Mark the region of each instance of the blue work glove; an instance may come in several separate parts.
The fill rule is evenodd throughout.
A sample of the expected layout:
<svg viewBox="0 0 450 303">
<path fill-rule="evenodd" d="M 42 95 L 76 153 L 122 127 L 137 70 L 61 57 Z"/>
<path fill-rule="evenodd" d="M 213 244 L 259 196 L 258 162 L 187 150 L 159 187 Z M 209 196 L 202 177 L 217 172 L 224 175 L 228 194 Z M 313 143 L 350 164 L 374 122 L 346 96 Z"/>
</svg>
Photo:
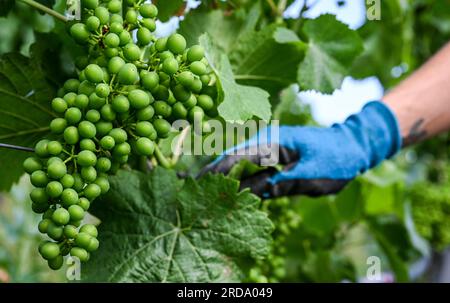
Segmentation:
<svg viewBox="0 0 450 303">
<path fill-rule="evenodd" d="M 284 170 L 280 172 L 273 167 L 241 180 L 241 188 L 249 188 L 256 194 L 265 198 L 302 194 L 312 196 L 317 196 L 335 193 L 341 190 L 350 181 L 360 174 L 377 165 L 398 152 L 402 145 L 402 141 L 398 124 L 396 117 L 386 105 L 378 101 L 367 104 L 359 114 L 351 116 L 342 124 L 336 124 L 328 128 L 292 126 L 281 126 L 279 130 L 279 136 L 274 136 L 271 127 L 261 131 L 253 138 L 227 151 L 215 161 L 204 168 L 201 174 L 209 172 L 228 174 L 232 167 L 244 159 L 259 165 L 265 165 L 274 156 L 269 153 L 275 149 L 279 154 L 279 164 L 285 165 Z"/>
</svg>

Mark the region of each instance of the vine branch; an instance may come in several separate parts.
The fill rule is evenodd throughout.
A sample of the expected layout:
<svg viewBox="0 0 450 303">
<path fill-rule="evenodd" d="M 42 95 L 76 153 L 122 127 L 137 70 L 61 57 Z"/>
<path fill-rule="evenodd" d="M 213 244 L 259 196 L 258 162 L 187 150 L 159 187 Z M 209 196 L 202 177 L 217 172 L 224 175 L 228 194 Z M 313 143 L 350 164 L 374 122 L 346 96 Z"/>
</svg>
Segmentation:
<svg viewBox="0 0 450 303">
<path fill-rule="evenodd" d="M 32 7 L 42 11 L 54 17 L 55 18 L 64 22 L 68 22 L 68 18 L 65 16 L 48 7 L 41 4 L 33 0 L 18 0 L 20 1 L 31 6 Z"/>
<path fill-rule="evenodd" d="M 34 149 L 32 148 L 25 147 L 19 146 L 8 144 L 0 143 L 0 148 L 3 148 L 15 150 L 29 152 L 34 152 Z"/>
</svg>

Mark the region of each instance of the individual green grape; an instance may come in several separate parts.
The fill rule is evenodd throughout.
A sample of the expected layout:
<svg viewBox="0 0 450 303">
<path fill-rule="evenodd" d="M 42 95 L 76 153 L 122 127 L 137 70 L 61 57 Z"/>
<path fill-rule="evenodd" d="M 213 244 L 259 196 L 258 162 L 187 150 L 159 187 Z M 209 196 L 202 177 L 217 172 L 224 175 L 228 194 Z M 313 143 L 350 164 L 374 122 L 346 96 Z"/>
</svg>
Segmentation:
<svg viewBox="0 0 450 303">
<path fill-rule="evenodd" d="M 175 54 L 181 54 L 185 51 L 186 47 L 187 44 L 185 39 L 182 35 L 178 34 L 174 34 L 170 36 L 167 41 L 167 46 L 170 51 Z"/>
<path fill-rule="evenodd" d="M 190 64 L 190 70 L 195 74 L 199 76 L 205 75 L 207 70 L 205 64 L 199 61 L 197 61 Z"/>
<path fill-rule="evenodd" d="M 119 144 L 126 142 L 128 137 L 127 132 L 122 129 L 118 128 L 114 128 L 116 129 L 112 129 L 109 133 L 109 137 L 110 135 L 118 145 Z"/>
<path fill-rule="evenodd" d="M 130 33 L 129 32 L 124 30 L 119 34 L 120 42 L 120 46 L 124 46 L 131 42 L 132 42 L 132 38 Z"/>
<path fill-rule="evenodd" d="M 79 23 L 75 23 L 75 24 L 71 26 L 70 31 L 71 36 L 75 39 L 75 41 L 81 44 L 82 44 L 86 43 L 90 36 L 90 34 L 85 24 Z"/>
<path fill-rule="evenodd" d="M 88 121 L 82 121 L 78 126 L 78 132 L 81 137 L 89 139 L 94 138 L 96 135 L 97 130 L 94 124 Z"/>
<path fill-rule="evenodd" d="M 142 27 L 138 29 L 137 34 L 137 39 L 139 43 L 139 44 L 144 46 L 149 44 L 152 41 L 153 37 L 153 36 L 150 30 L 145 27 Z"/>
<path fill-rule="evenodd" d="M 113 126 L 111 122 L 103 121 L 99 121 L 101 122 L 96 123 L 97 133 L 97 135 L 101 137 L 106 135 L 107 134 L 113 129 Z"/>
<path fill-rule="evenodd" d="M 173 116 L 177 119 L 184 119 L 187 117 L 188 113 L 187 109 L 185 107 L 181 102 L 177 102 L 172 108 Z"/>
<path fill-rule="evenodd" d="M 208 75 L 202 75 L 200 78 L 201 83 L 202 81 L 202 86 L 207 86 L 211 81 L 211 77 Z"/>
<path fill-rule="evenodd" d="M 97 238 L 98 235 L 98 231 L 95 225 L 91 224 L 85 224 L 80 228 L 80 232 L 82 232 L 86 233 L 92 237 Z"/>
<path fill-rule="evenodd" d="M 195 78 L 193 82 L 191 84 L 190 89 L 193 93 L 197 93 L 197 94 L 201 92 L 202 91 L 203 85 L 200 79 L 199 78 Z"/>
<path fill-rule="evenodd" d="M 87 96 L 89 96 L 93 93 L 95 92 L 95 85 L 92 83 L 86 80 L 84 81 L 82 81 L 80 85 L 78 90 L 78 94 L 83 94 Z"/>
<path fill-rule="evenodd" d="M 96 251 L 98 249 L 99 245 L 99 241 L 95 238 L 91 238 L 90 242 L 87 248 L 86 249 L 90 252 Z"/>
<path fill-rule="evenodd" d="M 60 142 L 56 141 L 52 141 L 47 144 L 47 150 L 50 155 L 58 155 L 62 152 L 63 148 Z"/>
<path fill-rule="evenodd" d="M 101 116 L 99 112 L 97 110 L 91 109 L 86 113 L 86 117 L 87 121 L 94 123 L 98 122 L 100 120 Z"/>
<path fill-rule="evenodd" d="M 44 187 L 48 184 L 49 180 L 46 173 L 45 172 L 41 170 L 36 170 L 38 171 L 35 171 L 31 174 L 30 179 L 31 183 L 36 187 Z"/>
<path fill-rule="evenodd" d="M 49 199 L 45 189 L 41 188 L 35 188 L 31 191 L 30 196 L 30 198 L 34 203 L 39 204 L 47 204 Z"/>
<path fill-rule="evenodd" d="M 104 39 L 104 42 L 107 47 L 114 48 L 119 46 L 120 44 L 120 39 L 118 35 L 114 33 L 110 33 L 106 35 Z"/>
<path fill-rule="evenodd" d="M 82 0 L 82 4 L 85 8 L 90 9 L 96 9 L 99 5 L 99 1 L 97 0 Z"/>
<path fill-rule="evenodd" d="M 136 11 L 134 9 L 130 9 L 126 12 L 125 19 L 129 24 L 135 24 L 137 21 L 138 16 Z"/>
<path fill-rule="evenodd" d="M 78 173 L 74 173 L 73 175 L 75 182 L 73 188 L 75 191 L 80 192 L 82 191 L 85 185 L 81 177 Z"/>
<path fill-rule="evenodd" d="M 86 211 L 90 208 L 90 204 L 89 200 L 83 197 L 79 199 L 78 204 L 81 207 Z"/>
<path fill-rule="evenodd" d="M 111 136 L 104 136 L 100 141 L 100 145 L 103 149 L 108 150 L 112 150 L 115 146 L 116 143 L 114 138 Z"/>
<path fill-rule="evenodd" d="M 56 258 L 48 260 L 48 266 L 53 270 L 57 270 L 61 268 L 63 264 L 64 261 L 62 256 L 60 255 L 56 257 Z"/>
<path fill-rule="evenodd" d="M 89 104 L 89 100 L 88 96 L 83 94 L 78 94 L 76 98 L 74 103 L 74 107 L 75 106 L 80 109 L 85 109 L 87 108 Z"/>
<path fill-rule="evenodd" d="M 96 88 L 96 93 L 99 97 L 104 98 L 108 97 L 110 93 L 110 90 L 109 85 L 102 83 L 100 84 L 98 84 Z"/>
<path fill-rule="evenodd" d="M 74 257 L 78 258 L 81 262 L 86 262 L 87 260 L 88 262 L 89 256 L 88 252 L 84 249 L 79 247 L 73 247 L 72 249 L 71 247 L 70 254 L 73 258 Z"/>
<path fill-rule="evenodd" d="M 139 9 L 139 12 L 142 17 L 147 18 L 155 18 L 158 14 L 158 10 L 156 6 L 152 4 L 144 3 L 146 4 L 141 5 Z"/>
<path fill-rule="evenodd" d="M 81 110 L 75 107 L 72 107 L 67 110 L 65 114 L 65 118 L 68 123 L 72 125 L 76 124 L 81 120 L 82 116 Z"/>
<path fill-rule="evenodd" d="M 97 171 L 102 172 L 107 172 L 111 169 L 111 165 L 112 165 L 110 160 L 109 159 L 105 157 L 102 157 L 97 160 L 97 162 L 96 167 Z"/>
<path fill-rule="evenodd" d="M 122 58 L 118 57 L 114 57 L 110 59 L 108 63 L 108 68 L 109 72 L 113 74 L 117 74 L 125 64 L 125 62 Z"/>
<path fill-rule="evenodd" d="M 77 93 L 80 83 L 81 82 L 77 79 L 70 79 L 65 82 L 63 87 L 65 92 L 70 92 Z"/>
<path fill-rule="evenodd" d="M 204 57 L 205 54 L 204 49 L 202 46 L 196 45 L 190 48 L 187 53 L 187 58 L 190 62 L 201 61 Z"/>
<path fill-rule="evenodd" d="M 98 17 L 101 23 L 102 24 L 106 24 L 109 22 L 110 16 L 109 11 L 104 7 L 97 7 L 95 10 L 95 16 Z"/>
<path fill-rule="evenodd" d="M 87 80 L 93 83 L 98 83 L 102 82 L 104 77 L 102 68 L 99 66 L 95 64 L 89 64 L 84 70 Z"/>
<path fill-rule="evenodd" d="M 117 144 L 114 149 L 114 154 L 122 156 L 129 155 L 131 151 L 131 149 L 130 145 L 126 142 L 118 144 Z"/>
<path fill-rule="evenodd" d="M 39 250 L 39 251 L 41 255 L 44 259 L 49 260 L 56 258 L 60 253 L 60 251 L 59 246 L 55 243 L 51 242 L 47 242 L 41 246 Z"/>
<path fill-rule="evenodd" d="M 78 130 L 75 126 L 68 126 L 64 131 L 63 136 L 66 143 L 73 145 L 79 142 L 79 135 Z"/>
<path fill-rule="evenodd" d="M 78 233 L 78 231 L 76 227 L 72 225 L 66 225 L 64 228 L 63 233 L 64 231 L 64 236 L 69 239 L 75 239 Z"/>
<path fill-rule="evenodd" d="M 63 132 L 67 126 L 67 122 L 65 119 L 61 118 L 54 118 L 50 124 L 50 128 L 51 132 L 55 134 L 59 134 L 63 133 Z"/>
<path fill-rule="evenodd" d="M 31 174 L 36 171 L 42 169 L 42 164 L 40 160 L 38 158 L 34 157 L 29 157 L 24 161 L 23 166 L 24 170 L 29 174 Z"/>
<path fill-rule="evenodd" d="M 36 155 L 37 155 L 42 158 L 46 157 L 49 155 L 47 147 L 49 142 L 51 141 L 45 139 L 44 140 L 40 140 L 35 146 L 35 151 Z"/>
<path fill-rule="evenodd" d="M 103 120 L 108 121 L 112 121 L 116 120 L 116 113 L 113 108 L 111 104 L 105 104 L 101 109 L 101 111 L 100 112 L 103 119 Z"/>
<path fill-rule="evenodd" d="M 77 94 L 73 93 L 74 92 L 70 92 L 66 94 L 63 97 L 63 98 L 67 103 L 69 107 L 73 106 L 74 105 Z"/>
<path fill-rule="evenodd" d="M 57 97 L 52 100 L 52 108 L 55 112 L 59 113 L 63 113 L 67 110 L 68 106 L 66 101 L 64 99 L 60 98 Z"/>
<path fill-rule="evenodd" d="M 186 88 L 189 88 L 192 84 L 193 80 L 194 82 L 194 77 L 192 73 L 187 71 L 185 71 L 181 73 L 177 76 L 177 80 Z"/>
<path fill-rule="evenodd" d="M 39 222 L 38 227 L 39 232 L 46 234 L 48 229 L 48 228 L 52 222 L 50 219 L 44 219 Z"/>
<path fill-rule="evenodd" d="M 48 163 L 47 172 L 48 176 L 53 179 L 58 180 L 62 178 L 66 173 L 67 175 L 67 168 L 65 164 L 61 161 L 54 161 L 49 164 Z"/>
<path fill-rule="evenodd" d="M 162 118 L 166 118 L 170 117 L 172 113 L 172 109 L 170 105 L 163 101 L 156 101 L 154 105 L 155 113 L 158 115 L 164 117 Z"/>
<path fill-rule="evenodd" d="M 160 79 L 159 78 L 158 74 L 155 72 L 148 72 L 141 76 L 141 83 L 144 88 L 150 91 L 153 91 L 159 84 Z"/>
<path fill-rule="evenodd" d="M 167 44 L 168 38 L 159 38 L 155 43 L 155 47 L 158 52 L 162 52 L 166 50 L 167 50 Z"/>
<path fill-rule="evenodd" d="M 73 176 L 69 174 L 67 174 L 63 176 L 60 181 L 63 186 L 63 188 L 68 189 L 68 188 L 72 188 L 74 185 L 75 181 Z M 63 192 L 64 194 L 64 191 Z"/>
<path fill-rule="evenodd" d="M 96 155 L 91 151 L 85 150 L 84 150 L 77 154 L 77 163 L 81 166 L 85 167 L 90 166 L 95 166 L 97 159 Z"/>
<path fill-rule="evenodd" d="M 129 43 L 123 48 L 123 52 L 126 59 L 130 61 L 136 61 L 140 58 L 141 52 L 140 48 L 136 45 L 132 43 Z"/>
<path fill-rule="evenodd" d="M 153 125 L 157 133 L 160 138 L 166 138 L 168 135 L 171 129 L 171 127 L 170 123 L 163 119 L 156 119 L 153 123 Z"/>
<path fill-rule="evenodd" d="M 85 215 L 85 212 L 83 208 L 77 205 L 72 205 L 68 208 L 68 212 L 70 215 L 70 221 L 79 221 L 83 219 Z"/>
<path fill-rule="evenodd" d="M 79 232 L 76 238 L 75 239 L 75 243 L 78 247 L 83 248 L 88 248 L 92 237 L 90 234 L 83 232 Z"/>
<path fill-rule="evenodd" d="M 100 26 L 100 19 L 95 16 L 90 16 L 86 21 L 86 27 L 89 31 L 93 32 L 97 31 Z"/>
<path fill-rule="evenodd" d="M 64 206 L 68 206 L 67 207 L 71 205 L 77 204 L 79 199 L 79 196 L 76 190 L 71 188 L 67 188 L 65 189 L 64 189 L 61 195 L 61 200 Z"/>
<path fill-rule="evenodd" d="M 147 18 L 145 18 L 141 20 L 141 25 L 146 28 L 152 32 L 154 32 L 156 29 L 156 24 L 155 20 Z"/>
<path fill-rule="evenodd" d="M 141 121 L 143 122 L 138 122 L 136 125 L 136 134 L 143 137 L 147 137 L 152 134 L 155 130 L 153 126 L 150 122 L 146 121 Z"/>
<path fill-rule="evenodd" d="M 129 111 L 130 105 L 128 98 L 122 95 L 117 95 L 112 101 L 112 108 L 115 112 L 120 113 L 125 113 Z"/>
<path fill-rule="evenodd" d="M 167 58 L 169 59 L 164 60 L 163 65 L 162 67 L 163 71 L 169 75 L 173 75 L 177 72 L 179 67 L 178 62 L 176 59 L 172 58 Z"/>
<path fill-rule="evenodd" d="M 173 53 L 169 51 L 165 51 L 159 54 L 159 55 L 161 62 L 163 62 L 168 59 L 174 59 L 175 57 Z M 161 77 L 161 79 L 162 81 L 171 79 L 170 78 L 170 76 L 166 73 L 167 74 L 167 78 L 165 79 Z"/>
<path fill-rule="evenodd" d="M 56 224 L 60 226 L 66 225 L 70 220 L 70 216 L 69 211 L 63 208 L 59 208 L 55 210 L 52 216 L 52 221 Z"/>
<path fill-rule="evenodd" d="M 150 103 L 150 99 L 149 95 L 145 92 L 141 90 L 137 89 L 131 91 L 128 95 L 128 99 L 130 103 L 131 106 L 136 109 L 141 109 L 149 105 Z"/>
<path fill-rule="evenodd" d="M 201 95 L 197 97 L 198 102 L 198 106 L 200 106 L 203 110 L 207 111 L 211 110 L 214 106 L 214 102 L 212 98 L 210 96 L 206 95 Z"/>
<path fill-rule="evenodd" d="M 62 193 L 63 191 L 63 187 L 61 183 L 57 181 L 52 181 L 48 183 L 46 187 L 46 192 L 50 198 L 55 198 L 59 197 Z"/>
<path fill-rule="evenodd" d="M 127 85 L 131 85 L 138 81 L 139 81 L 139 74 L 135 65 L 130 63 L 126 63 L 128 64 L 123 65 L 120 70 L 118 74 L 118 79 L 121 84 Z"/>
<path fill-rule="evenodd" d="M 153 117 L 155 113 L 154 107 L 150 105 L 146 107 L 137 111 L 136 117 L 138 121 L 147 121 L 153 118 Z"/>
<path fill-rule="evenodd" d="M 90 183 L 95 181 L 97 177 L 97 172 L 94 167 L 82 167 L 80 171 L 81 176 L 86 182 Z"/>
<path fill-rule="evenodd" d="M 109 191 L 110 187 L 110 184 L 107 178 L 105 177 L 101 177 L 100 175 L 94 182 L 94 184 L 96 184 L 100 187 L 101 191 L 101 194 L 105 194 Z"/>
<path fill-rule="evenodd" d="M 145 156 L 149 156 L 153 154 L 155 149 L 155 145 L 154 142 L 147 138 L 143 137 L 140 137 L 136 142 L 136 149 L 139 154 Z"/>
<path fill-rule="evenodd" d="M 194 106 L 193 108 L 189 110 L 188 117 L 188 119 L 192 122 L 197 120 L 200 121 L 204 119 L 204 115 L 205 115 L 204 111 L 201 107 L 197 106 Z"/>
<path fill-rule="evenodd" d="M 182 102 L 186 102 L 191 97 L 191 93 L 187 90 L 180 84 L 177 84 L 172 90 L 174 96 L 178 101 Z"/>
</svg>

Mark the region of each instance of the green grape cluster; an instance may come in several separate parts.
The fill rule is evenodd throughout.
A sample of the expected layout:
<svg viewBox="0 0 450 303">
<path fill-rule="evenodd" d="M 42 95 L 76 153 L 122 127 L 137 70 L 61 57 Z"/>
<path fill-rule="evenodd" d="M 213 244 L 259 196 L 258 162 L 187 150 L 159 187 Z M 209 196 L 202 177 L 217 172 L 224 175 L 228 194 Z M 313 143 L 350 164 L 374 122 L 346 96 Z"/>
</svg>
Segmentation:
<svg viewBox="0 0 450 303">
<path fill-rule="evenodd" d="M 69 31 L 72 37 L 87 49 L 87 55 L 76 59 L 76 66 L 79 72 L 78 78 L 67 80 L 50 105 L 59 116 L 51 122 L 50 129 L 53 135 L 52 140 L 42 139 L 35 147 L 35 155 L 24 162 L 25 171 L 30 174 L 31 183 L 35 186 L 30 195 L 34 212 L 42 215 L 42 220 L 39 224 L 39 231 L 53 240 L 42 243 L 38 250 L 53 270 L 63 265 L 63 257 L 69 254 L 87 262 L 90 253 L 98 249 L 97 230 L 93 225 L 82 225 L 82 221 L 92 202 L 111 188 L 107 177 L 136 157 L 141 158 L 153 157 L 160 139 L 167 138 L 171 130 L 171 122 L 182 119 L 207 125 L 207 120 L 217 115 L 216 102 L 217 92 L 215 75 L 211 73 L 202 47 L 197 45 L 187 48 L 187 42 L 182 35 L 176 34 L 163 38 L 155 38 L 157 9 L 154 5 L 135 0 L 127 0 L 123 3 L 119 0 L 82 0 L 83 14 L 82 21 L 70 25 Z"/>
</svg>

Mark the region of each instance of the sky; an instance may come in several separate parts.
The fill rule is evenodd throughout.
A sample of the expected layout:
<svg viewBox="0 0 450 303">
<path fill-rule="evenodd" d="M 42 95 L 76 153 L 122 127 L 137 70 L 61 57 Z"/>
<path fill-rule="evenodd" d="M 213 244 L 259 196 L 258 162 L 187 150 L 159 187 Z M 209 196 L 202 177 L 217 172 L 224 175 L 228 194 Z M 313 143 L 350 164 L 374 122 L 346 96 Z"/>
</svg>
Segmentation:
<svg viewBox="0 0 450 303">
<path fill-rule="evenodd" d="M 310 104 L 314 118 L 321 124 L 325 126 L 342 122 L 350 115 L 359 112 L 365 104 L 371 101 L 378 100 L 382 98 L 384 90 L 377 78 L 373 77 L 362 80 L 357 80 L 346 77 L 341 88 L 330 95 L 325 95 L 315 92 L 301 92 L 299 95 L 304 102 Z M 289 18 L 297 18 L 300 10 L 303 6 L 304 2 L 308 1 L 308 5 L 315 4 L 304 16 L 308 18 L 314 18 L 325 13 L 331 13 L 336 15 L 337 19 L 349 25 L 350 28 L 357 29 L 366 22 L 366 18 L 364 0 L 347 0 L 344 6 L 339 7 L 336 0 L 297 0 L 289 8 L 284 15 Z M 174 30 L 178 25 L 179 20 L 175 18 L 164 24 L 158 24 L 158 35 L 166 35 Z M 188 0 L 188 6 L 195 7 L 197 1 L 193 0 Z"/>
</svg>

